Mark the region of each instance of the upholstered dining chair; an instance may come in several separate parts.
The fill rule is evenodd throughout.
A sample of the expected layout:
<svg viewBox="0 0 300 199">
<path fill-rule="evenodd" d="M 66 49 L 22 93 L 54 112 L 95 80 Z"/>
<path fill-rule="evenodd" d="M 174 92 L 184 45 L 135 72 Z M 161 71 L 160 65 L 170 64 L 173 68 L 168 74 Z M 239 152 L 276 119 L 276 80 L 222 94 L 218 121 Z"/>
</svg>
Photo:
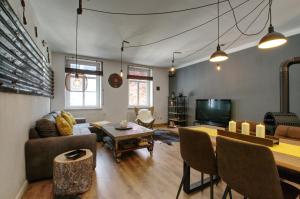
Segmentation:
<svg viewBox="0 0 300 199">
<path fill-rule="evenodd" d="M 196 130 L 194 130 L 187 128 L 179 128 L 180 144 L 180 152 L 183 160 L 185 164 L 198 171 L 202 173 L 209 174 L 210 178 L 210 198 L 213 199 L 213 188 L 214 184 L 213 179 L 213 175 L 217 176 L 217 165 L 216 158 L 213 146 L 209 136 L 207 133 Z M 184 182 L 187 173 L 183 173 L 183 175 L 177 194 L 177 198 L 178 198 Z"/>
<path fill-rule="evenodd" d="M 269 148 L 259 145 L 218 136 L 216 139 L 218 171 L 220 177 L 227 185 L 223 198 L 225 199 L 228 193 L 230 193 L 232 189 L 243 195 L 244 198 L 259 199 L 295 199 L 299 193 L 298 189 L 289 184 L 285 183 L 280 180 L 273 155 Z"/>
<path fill-rule="evenodd" d="M 274 136 L 280 138 L 291 139 L 296 141 L 300 141 L 300 127 L 294 126 L 290 126 L 281 125 L 277 126 Z"/>
</svg>

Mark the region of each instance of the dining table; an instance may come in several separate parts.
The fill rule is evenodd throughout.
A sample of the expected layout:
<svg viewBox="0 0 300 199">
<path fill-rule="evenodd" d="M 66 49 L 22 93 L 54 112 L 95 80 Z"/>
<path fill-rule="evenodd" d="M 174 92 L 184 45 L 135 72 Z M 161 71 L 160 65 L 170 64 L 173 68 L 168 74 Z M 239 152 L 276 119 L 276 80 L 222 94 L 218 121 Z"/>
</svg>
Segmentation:
<svg viewBox="0 0 300 199">
<path fill-rule="evenodd" d="M 280 138 L 279 140 L 279 144 L 275 144 L 271 147 L 268 147 L 271 151 L 274 157 L 275 162 L 277 166 L 280 177 L 292 182 L 300 185 L 300 141 L 288 139 Z M 183 184 L 183 190 L 188 194 L 192 192 L 198 191 L 208 187 L 210 183 L 210 179 L 203 179 L 203 175 L 201 175 L 201 180 L 195 183 L 191 184 L 190 181 L 190 168 L 185 162 L 183 165 L 183 169 L 186 174 Z M 225 130 L 225 128 L 218 127 L 214 126 L 204 125 L 198 125 L 200 126 L 183 127 L 188 128 L 198 131 L 197 130 L 208 133 L 214 147 L 216 147 L 216 138 L 218 135 L 218 130 Z M 217 175 L 212 179 L 216 184 L 220 179 Z"/>
</svg>

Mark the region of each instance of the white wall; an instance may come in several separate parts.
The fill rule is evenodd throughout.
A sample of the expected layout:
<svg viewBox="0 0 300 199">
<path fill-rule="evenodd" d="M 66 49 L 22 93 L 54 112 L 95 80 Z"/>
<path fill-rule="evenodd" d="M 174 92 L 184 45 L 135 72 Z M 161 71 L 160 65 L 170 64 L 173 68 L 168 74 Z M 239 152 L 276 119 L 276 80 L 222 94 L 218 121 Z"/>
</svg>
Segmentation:
<svg viewBox="0 0 300 199">
<path fill-rule="evenodd" d="M 112 88 L 108 83 L 108 78 L 110 74 L 115 73 L 119 73 L 120 69 L 120 62 L 106 60 L 102 60 L 103 62 L 103 71 L 104 73 L 102 78 L 103 88 L 103 106 L 101 110 L 97 109 L 93 110 L 75 110 L 69 111 L 77 117 L 81 116 L 87 118 L 88 122 L 103 120 L 108 120 L 114 122 L 118 122 L 123 119 L 131 120 L 135 119 L 135 115 L 132 109 L 128 109 L 128 83 L 126 78 L 123 79 L 123 85 L 119 88 Z M 159 68 L 153 67 L 153 86 L 154 90 L 153 97 L 154 97 L 153 102 L 155 109 L 155 113 L 156 123 L 167 123 L 167 98 L 169 90 L 168 69 Z M 64 109 L 65 101 L 65 93 L 64 80 L 65 74 L 64 70 L 65 64 L 65 58 L 66 54 L 56 53 L 52 53 L 52 66 L 54 71 L 55 87 L 54 98 L 51 102 L 51 110 L 60 110 Z M 124 74 L 126 74 L 127 67 L 123 67 Z M 156 86 L 160 86 L 160 91 L 156 91 Z"/>
<path fill-rule="evenodd" d="M 6 93 L 0 92 L 0 157 L 1 161 L 0 168 L 0 199 L 12 199 L 20 196 L 22 189 L 26 186 L 25 173 L 24 145 L 28 138 L 28 133 L 30 126 L 32 126 L 37 119 L 50 111 L 50 99 L 45 97 L 41 97 L 17 94 Z M 26 25 L 26 29 L 34 39 L 34 26 L 39 23 L 33 20 L 32 11 L 29 4 L 26 8 L 26 14 L 28 25 Z M 19 17 L 21 17 L 21 8 L 19 0 L 8 0 Z M 46 49 L 41 47 L 42 33 L 39 32 L 39 39 L 35 39 L 35 40 L 44 53 Z M 28 1 L 26 1 L 27 5 Z"/>
</svg>

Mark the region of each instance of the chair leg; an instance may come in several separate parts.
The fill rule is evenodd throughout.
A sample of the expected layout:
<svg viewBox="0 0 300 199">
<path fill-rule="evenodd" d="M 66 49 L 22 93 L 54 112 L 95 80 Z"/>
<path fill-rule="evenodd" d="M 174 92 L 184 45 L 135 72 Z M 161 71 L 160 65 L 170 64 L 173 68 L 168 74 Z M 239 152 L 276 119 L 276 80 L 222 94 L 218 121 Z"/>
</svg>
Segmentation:
<svg viewBox="0 0 300 199">
<path fill-rule="evenodd" d="M 214 188 L 213 175 L 210 175 L 210 199 L 213 199 L 214 197 Z"/>
<path fill-rule="evenodd" d="M 204 181 L 204 174 L 205 173 L 201 172 L 201 185 L 203 185 Z"/>
<path fill-rule="evenodd" d="M 176 199 L 178 199 L 179 196 L 183 185 L 184 180 L 184 176 L 186 175 L 183 174 L 180 184 L 179 188 L 177 192 Z"/>
<path fill-rule="evenodd" d="M 227 185 L 223 194 L 222 199 L 226 199 L 229 192 L 230 195 L 230 198 L 232 199 L 231 192 L 231 190 L 229 186 Z"/>
<path fill-rule="evenodd" d="M 232 199 L 232 192 L 230 187 L 229 189 L 229 195 L 230 199 Z"/>
</svg>

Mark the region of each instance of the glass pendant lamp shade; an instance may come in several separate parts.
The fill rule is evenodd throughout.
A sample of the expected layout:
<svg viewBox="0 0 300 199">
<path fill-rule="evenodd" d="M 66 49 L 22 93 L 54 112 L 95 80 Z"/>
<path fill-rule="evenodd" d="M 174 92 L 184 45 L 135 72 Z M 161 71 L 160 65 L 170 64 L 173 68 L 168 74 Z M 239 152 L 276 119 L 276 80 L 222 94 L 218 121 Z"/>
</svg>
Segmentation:
<svg viewBox="0 0 300 199">
<path fill-rule="evenodd" d="M 228 55 L 223 51 L 221 50 L 219 44 L 217 47 L 217 50 L 211 55 L 210 60 L 212 62 L 219 62 L 224 61 L 228 59 Z"/>
<path fill-rule="evenodd" d="M 282 45 L 286 43 L 287 41 L 286 37 L 282 34 L 274 31 L 274 27 L 272 25 L 269 27 L 269 31 L 268 34 L 263 37 L 260 41 L 258 47 L 258 48 L 263 49 L 267 49 L 277 47 Z"/>
<path fill-rule="evenodd" d="M 65 78 L 65 86 L 66 90 L 73 92 L 82 92 L 86 90 L 88 85 L 87 77 L 83 74 L 76 74 L 68 73 Z"/>
</svg>

